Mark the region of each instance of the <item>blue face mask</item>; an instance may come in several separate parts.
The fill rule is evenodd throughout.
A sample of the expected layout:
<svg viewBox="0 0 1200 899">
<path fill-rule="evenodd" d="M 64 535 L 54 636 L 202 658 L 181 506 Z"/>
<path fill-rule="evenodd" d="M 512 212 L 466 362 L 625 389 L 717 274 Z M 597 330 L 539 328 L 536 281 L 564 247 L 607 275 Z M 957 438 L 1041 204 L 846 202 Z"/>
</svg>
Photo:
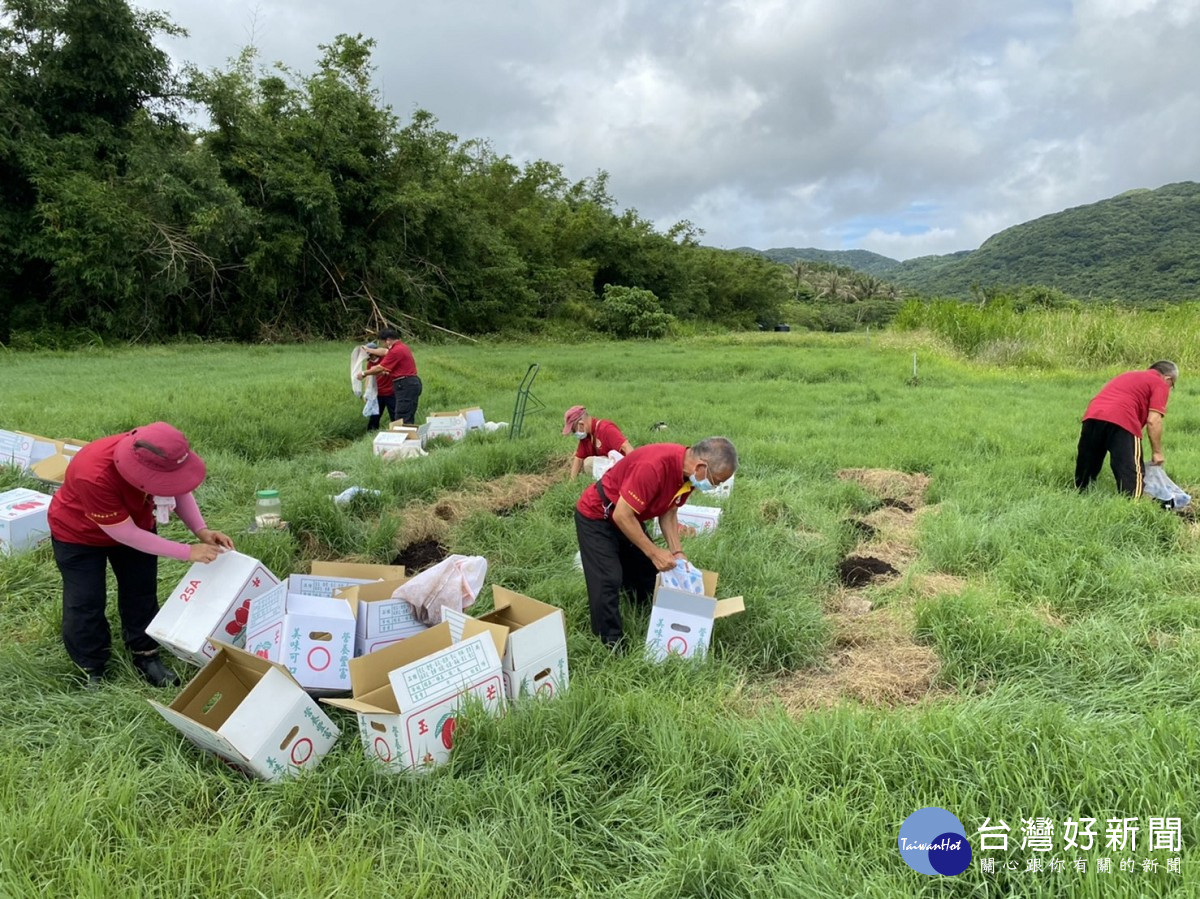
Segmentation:
<svg viewBox="0 0 1200 899">
<path fill-rule="evenodd" d="M 691 483 L 696 489 L 706 493 L 716 489 L 715 485 L 712 484 L 706 476 L 704 479 L 697 480 L 694 474 L 688 476 Z"/>
<path fill-rule="evenodd" d="M 586 432 L 581 432 L 577 431 L 573 433 L 574 438 L 578 440 L 583 440 L 588 436 Z"/>
</svg>

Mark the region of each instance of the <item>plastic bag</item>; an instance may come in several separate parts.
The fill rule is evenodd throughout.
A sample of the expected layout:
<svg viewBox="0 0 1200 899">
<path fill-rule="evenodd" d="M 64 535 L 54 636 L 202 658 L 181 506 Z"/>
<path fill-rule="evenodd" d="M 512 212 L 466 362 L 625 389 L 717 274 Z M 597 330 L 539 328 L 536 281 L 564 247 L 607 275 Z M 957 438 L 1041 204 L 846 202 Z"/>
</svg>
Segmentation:
<svg viewBox="0 0 1200 899">
<path fill-rule="evenodd" d="M 661 582 L 664 587 L 700 595 L 704 594 L 703 576 L 700 570 L 691 565 L 689 561 L 682 559 L 676 561 L 675 568 L 670 571 L 661 573 Z"/>
<path fill-rule="evenodd" d="M 1151 464 L 1146 466 L 1143 482 L 1144 492 L 1157 499 L 1163 503 L 1165 508 L 1177 510 L 1184 508 L 1190 503 L 1191 497 L 1175 484 L 1167 475 L 1161 464 Z"/>
<path fill-rule="evenodd" d="M 355 396 L 363 397 L 365 382 L 358 379 L 357 374 L 364 370 L 364 363 L 373 362 L 373 358 L 367 353 L 365 348 L 357 345 L 351 352 L 350 375 L 351 388 Z"/>
<path fill-rule="evenodd" d="M 473 604 L 484 583 L 488 567 L 486 558 L 479 556 L 456 555 L 449 556 L 440 563 L 413 577 L 394 592 L 392 597 L 407 601 L 414 609 L 416 618 L 422 623 L 432 626 L 441 623 L 443 606 L 461 612 Z"/>
</svg>

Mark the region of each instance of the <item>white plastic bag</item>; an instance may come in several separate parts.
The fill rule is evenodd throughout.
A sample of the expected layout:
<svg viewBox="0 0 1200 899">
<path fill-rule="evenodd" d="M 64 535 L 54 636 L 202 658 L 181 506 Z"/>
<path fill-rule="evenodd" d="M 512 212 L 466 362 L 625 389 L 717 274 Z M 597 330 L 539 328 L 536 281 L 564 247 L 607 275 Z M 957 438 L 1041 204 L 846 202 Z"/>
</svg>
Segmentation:
<svg viewBox="0 0 1200 899">
<path fill-rule="evenodd" d="M 1166 508 L 1177 510 L 1184 508 L 1190 503 L 1191 497 L 1175 484 L 1166 474 L 1164 468 L 1161 464 L 1147 464 L 1143 481 L 1144 491 L 1151 496 L 1161 501 Z"/>
<path fill-rule="evenodd" d="M 661 573 L 661 581 L 663 586 L 669 588 L 700 595 L 704 594 L 703 576 L 700 570 L 691 565 L 689 561 L 682 559 L 676 561 L 674 570 Z"/>
<path fill-rule="evenodd" d="M 364 381 L 358 379 L 357 375 L 364 369 L 364 362 L 373 362 L 373 357 L 361 346 L 356 346 L 351 352 L 350 374 L 351 388 L 355 396 L 362 397 L 364 393 Z"/>
<path fill-rule="evenodd" d="M 446 607 L 461 612 L 473 604 L 484 583 L 489 565 L 485 557 L 456 555 L 449 556 L 438 564 L 415 576 L 397 589 L 393 594 L 393 598 L 403 599 L 413 606 L 416 618 L 425 625 L 436 625 L 442 621 L 442 608 Z"/>
<path fill-rule="evenodd" d="M 610 450 L 606 456 L 592 457 L 592 473 L 595 480 L 599 481 L 609 469 L 624 457 L 618 450 Z"/>
</svg>

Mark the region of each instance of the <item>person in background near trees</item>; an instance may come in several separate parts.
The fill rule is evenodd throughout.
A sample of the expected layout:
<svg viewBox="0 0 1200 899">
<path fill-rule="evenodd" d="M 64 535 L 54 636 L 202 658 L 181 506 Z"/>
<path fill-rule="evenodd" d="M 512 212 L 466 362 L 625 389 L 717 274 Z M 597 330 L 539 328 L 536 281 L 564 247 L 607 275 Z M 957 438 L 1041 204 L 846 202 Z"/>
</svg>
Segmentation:
<svg viewBox="0 0 1200 899">
<path fill-rule="evenodd" d="M 106 614 L 106 565 L 111 565 L 117 584 L 117 599 L 124 640 L 133 656 L 133 664 L 149 683 L 161 687 L 178 685 L 180 679 L 160 661 L 157 642 L 145 632 L 157 612 L 157 556 L 164 556 L 188 562 L 211 562 L 222 550 L 233 549 L 231 538 L 206 526 L 192 492 L 205 479 L 205 463 L 192 451 L 185 436 L 168 423 L 157 422 L 86 444 L 70 461 L 62 487 L 52 496 L 48 516 L 54 557 L 63 579 L 62 637 L 70 658 L 86 672 L 88 687 L 100 686 L 111 651 L 111 636 Z M 166 540 L 155 533 L 156 522 L 166 522 L 172 508 L 201 543 L 187 544 Z"/>
<path fill-rule="evenodd" d="M 1084 490 L 1097 478 L 1107 453 L 1120 492 L 1138 497 L 1142 495 L 1144 466 L 1141 433 L 1144 428 L 1149 436 L 1152 452 L 1151 465 L 1161 465 L 1164 461 L 1162 442 L 1163 423 L 1170 391 L 1178 381 L 1179 371 L 1175 363 L 1166 360 L 1155 362 L 1148 370 L 1127 372 L 1111 379 L 1091 401 L 1084 414 L 1077 453 L 1075 483 L 1078 490 Z"/>
<path fill-rule="evenodd" d="M 632 450 L 632 446 L 620 430 L 612 421 L 594 418 L 588 414 L 585 407 L 581 405 L 576 405 L 569 408 L 564 415 L 563 435 L 573 435 L 578 442 L 572 465 L 570 477 L 574 479 L 586 466 L 590 472 L 591 461 L 595 457 L 607 457 L 610 451 L 615 451 L 627 456 Z"/>
<path fill-rule="evenodd" d="M 584 491 L 576 506 L 575 523 L 588 595 L 592 631 L 607 645 L 614 648 L 624 636 L 618 600 L 622 588 L 631 594 L 636 602 L 650 603 L 658 571 L 670 571 L 679 559 L 686 558 L 681 547 L 677 511 L 695 488 L 708 493 L 734 475 L 738 465 L 737 450 L 726 437 L 710 437 L 690 447 L 669 443 L 652 444 L 633 450 Z M 657 517 L 667 548 L 658 547 L 649 537 L 643 523 Z"/>
<path fill-rule="evenodd" d="M 383 346 L 378 348 L 364 347 L 372 356 L 377 357 L 379 361 L 358 374 L 359 381 L 370 375 L 377 376 L 377 391 L 381 408 L 387 408 L 392 422 L 402 422 L 407 425 L 414 425 L 422 386 L 411 349 L 401 341 L 399 333 L 393 329 L 385 328 L 379 332 L 378 340 Z M 380 415 L 368 418 L 368 431 L 378 430 L 380 422 Z"/>
</svg>

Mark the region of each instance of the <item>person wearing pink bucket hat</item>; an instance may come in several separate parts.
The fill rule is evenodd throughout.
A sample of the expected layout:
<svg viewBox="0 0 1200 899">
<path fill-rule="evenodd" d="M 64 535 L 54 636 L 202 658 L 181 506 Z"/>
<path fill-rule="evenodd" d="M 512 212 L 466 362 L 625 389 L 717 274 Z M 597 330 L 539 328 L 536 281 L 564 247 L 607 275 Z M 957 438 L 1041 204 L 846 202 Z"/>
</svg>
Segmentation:
<svg viewBox="0 0 1200 899">
<path fill-rule="evenodd" d="M 576 405 L 569 408 L 564 414 L 563 436 L 572 435 L 579 441 L 573 458 L 570 477 L 574 480 L 585 467 L 590 473 L 594 457 L 607 457 L 613 450 L 625 456 L 632 451 L 633 447 L 618 427 L 612 421 L 591 417 L 583 405 Z"/>
<path fill-rule="evenodd" d="M 107 603 L 106 568 L 111 566 L 117 582 L 117 596 L 124 641 L 140 674 L 154 686 L 175 686 L 180 679 L 160 661 L 157 643 L 144 631 L 158 611 L 157 586 L 157 557 L 164 556 L 190 562 L 211 562 L 222 550 L 234 548 L 230 537 L 207 527 L 192 492 L 205 480 L 206 466 L 179 430 L 164 422 L 157 422 L 86 444 L 69 463 L 63 485 L 52 497 L 48 516 L 55 560 L 63 579 L 62 637 L 69 657 L 86 673 L 89 688 L 101 685 L 111 652 L 111 634 L 105 612 Z M 166 523 L 172 509 L 197 537 L 199 544 L 184 544 L 162 538 L 155 533 L 156 523 Z"/>
</svg>

